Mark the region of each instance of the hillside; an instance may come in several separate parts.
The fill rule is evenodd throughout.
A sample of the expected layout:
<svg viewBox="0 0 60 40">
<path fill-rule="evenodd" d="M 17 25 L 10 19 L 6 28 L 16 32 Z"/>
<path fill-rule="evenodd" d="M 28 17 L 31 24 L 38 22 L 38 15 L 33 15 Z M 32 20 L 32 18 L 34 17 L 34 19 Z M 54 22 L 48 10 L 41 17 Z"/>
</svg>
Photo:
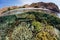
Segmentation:
<svg viewBox="0 0 60 40">
<path fill-rule="evenodd" d="M 37 3 L 33 3 L 29 5 L 28 4 L 21 6 L 17 6 L 5 7 L 0 9 L 0 15 L 4 12 L 15 9 L 24 8 L 40 8 L 47 9 L 51 10 L 51 13 L 55 13 L 55 12 L 59 13 L 59 9 L 57 5 L 53 3 L 50 2 L 50 3 L 39 2 Z"/>
<path fill-rule="evenodd" d="M 50 2 L 50 3 L 39 2 L 37 3 L 33 3 L 30 5 L 24 5 L 25 8 L 30 8 L 28 7 L 37 8 L 45 8 L 51 10 L 55 12 L 59 12 L 59 9 L 57 5 L 53 3 Z"/>
</svg>

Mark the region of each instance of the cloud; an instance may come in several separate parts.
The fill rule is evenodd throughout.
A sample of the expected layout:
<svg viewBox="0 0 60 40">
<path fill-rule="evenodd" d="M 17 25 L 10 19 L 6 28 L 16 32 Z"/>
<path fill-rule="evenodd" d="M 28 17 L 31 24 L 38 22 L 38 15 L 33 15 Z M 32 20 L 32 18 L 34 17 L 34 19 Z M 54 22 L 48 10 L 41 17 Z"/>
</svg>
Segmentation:
<svg viewBox="0 0 60 40">
<path fill-rule="evenodd" d="M 60 0 L 56 0 L 59 1 L 60 3 Z"/>
<path fill-rule="evenodd" d="M 23 3 L 22 4 L 22 5 L 27 4 L 36 3 L 34 2 L 39 2 L 41 0 L 18 0 Z"/>
<path fill-rule="evenodd" d="M 20 3 L 21 1 L 20 5 L 31 4 L 31 3 L 40 2 L 52 2 L 56 4 L 56 6 L 57 4 L 60 9 L 60 2 L 59 4 L 60 0 L 18 0 Z"/>
<path fill-rule="evenodd" d="M 60 10 L 60 7 L 59 8 Z"/>
</svg>

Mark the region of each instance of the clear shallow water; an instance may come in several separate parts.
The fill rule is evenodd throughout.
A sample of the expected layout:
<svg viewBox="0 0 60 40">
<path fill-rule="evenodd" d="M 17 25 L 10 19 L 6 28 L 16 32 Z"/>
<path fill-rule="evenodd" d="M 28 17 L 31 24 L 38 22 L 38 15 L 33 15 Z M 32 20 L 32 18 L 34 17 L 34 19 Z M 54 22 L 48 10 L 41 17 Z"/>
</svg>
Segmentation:
<svg viewBox="0 0 60 40">
<path fill-rule="evenodd" d="M 26 13 L 28 15 L 26 16 L 24 13 L 23 15 L 20 15 L 17 17 L 16 16 L 8 16 L 6 17 L 4 16 L 4 18 L 2 19 L 3 20 L 3 24 L 0 22 L 2 25 L 3 29 L 1 30 L 2 32 L 1 32 L 1 39 L 4 40 L 6 39 L 6 40 L 9 40 L 10 37 L 11 37 L 16 40 L 17 38 L 22 37 L 22 38 L 19 39 L 19 40 L 23 38 L 23 39 L 26 38 L 27 40 L 32 40 L 33 39 L 34 40 L 34 38 L 32 37 L 33 35 L 34 34 L 34 37 L 35 37 L 35 35 L 38 36 L 37 34 L 34 33 L 34 32 L 32 32 L 34 30 L 35 31 L 34 29 L 35 24 L 37 24 L 37 28 L 36 28 L 39 31 L 40 25 L 41 25 L 41 28 L 44 25 L 45 26 L 45 24 L 42 24 L 40 22 L 36 22 L 34 20 L 35 19 L 35 16 L 37 19 L 38 17 L 36 17 L 35 15 L 38 15 L 40 17 L 40 13 L 39 14 L 38 13 L 34 15 L 31 11 L 29 14 Z M 33 25 L 34 25 L 32 29 L 31 25 L 29 26 L 28 23 L 30 24 L 32 22 L 29 20 L 29 22 L 28 23 L 27 22 L 26 23 L 24 22 L 25 21 L 25 17 L 26 17 L 26 19 L 30 18 L 30 19 L 34 18 L 33 20 Z M 47 30 L 47 34 L 55 34 L 56 33 L 57 36 L 59 37 L 58 33 L 59 34 L 59 30 L 55 28 L 54 31 L 55 33 L 53 33 L 53 30 L 51 30 L 52 31 L 52 33 L 48 33 L 48 29 L 46 29 Z M 12 14 L 20 14 L 20 11 L 17 12 L 17 11 L 15 12 L 14 11 L 11 11 L 10 13 L 12 13 Z M 48 25 L 48 26 L 45 27 L 49 27 L 49 28 L 53 26 Z M 7 12 L 7 15 L 9 15 L 9 12 Z M 16 36 L 17 35 L 17 32 L 19 33 L 18 36 Z M 43 31 L 45 32 L 45 29 L 43 29 Z M 48 35 L 48 37 L 49 37 L 48 40 L 50 37 L 49 36 L 51 35 Z M 22 16 L 24 19 L 21 19 Z M 24 20 L 22 23 L 21 20 Z M 37 32 L 39 35 L 41 32 L 40 33 Z M 44 15 L 41 13 L 41 15 Z M 13 29 L 10 31 L 10 29 Z M 10 32 L 13 34 L 10 34 Z M 29 38 L 32 38 L 32 39 L 29 39 Z M 31 15 L 30 17 L 29 15 Z M 17 25 L 16 23 L 18 23 Z M 22 32 L 22 30 L 24 31 Z M 13 31 L 12 33 L 11 31 Z M 53 39 L 54 37 L 52 37 Z M 37 20 L 38 21 L 39 19 Z M 18 25 L 18 26 L 15 26 Z M 26 31 L 25 31 L 26 28 Z M 8 36 L 11 35 L 11 36 Z M 30 13 L 32 13 L 30 14 Z M 31 17 L 32 16 L 32 18 Z M 43 18 L 43 16 L 42 17 Z M 5 20 L 7 20 L 5 21 Z M 23 25 L 25 25 L 23 26 Z M 7 26 L 5 27 L 5 26 Z M 17 28 L 17 27 L 19 27 Z M 23 27 L 21 28 L 21 27 Z M 29 27 L 27 28 L 27 27 Z M 5 29 L 5 28 L 7 28 Z M 20 29 L 22 29 L 20 30 Z M 6 30 L 4 31 L 4 30 Z M 32 30 L 30 31 L 30 30 Z M 22 34 L 20 35 L 20 34 Z M 14 35 L 12 36 L 12 35 Z M 23 35 L 23 37 L 22 36 Z M 53 35 L 53 36 L 55 36 Z M 26 37 L 26 36 L 28 36 Z M 36 39 L 38 39 L 36 38 Z M 35 12 L 34 12 L 35 13 Z M 33 14 L 33 15 L 32 15 Z M 34 17 L 33 16 L 34 16 Z M 50 17 L 49 17 L 50 18 Z M 4 19 L 4 20 L 3 19 Z M 1 25 L 0 25 L 1 26 Z M 38 25 L 39 25 L 39 26 Z M 25 26 L 26 26 L 26 27 Z M 16 28 L 15 27 L 16 27 Z M 24 28 L 25 27 L 25 28 Z M 18 29 L 18 30 L 17 30 Z M 41 29 L 42 30 L 42 29 Z M 43 34 L 44 35 L 44 34 Z M 13 37 L 14 36 L 14 37 Z M 39 39 L 40 39 L 40 38 Z"/>
</svg>

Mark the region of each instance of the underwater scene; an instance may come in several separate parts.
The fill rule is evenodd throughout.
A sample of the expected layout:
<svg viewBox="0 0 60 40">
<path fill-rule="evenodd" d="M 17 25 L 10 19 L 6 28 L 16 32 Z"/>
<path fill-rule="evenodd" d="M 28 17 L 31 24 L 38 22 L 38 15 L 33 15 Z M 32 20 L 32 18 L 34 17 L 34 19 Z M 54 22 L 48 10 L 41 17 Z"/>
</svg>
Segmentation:
<svg viewBox="0 0 60 40">
<path fill-rule="evenodd" d="M 0 40 L 60 40 L 60 18 L 59 18 L 56 16 L 52 14 L 49 14 L 45 12 L 31 11 L 27 11 L 29 12 L 25 12 L 11 15 L 1 16 L 0 17 Z"/>
</svg>

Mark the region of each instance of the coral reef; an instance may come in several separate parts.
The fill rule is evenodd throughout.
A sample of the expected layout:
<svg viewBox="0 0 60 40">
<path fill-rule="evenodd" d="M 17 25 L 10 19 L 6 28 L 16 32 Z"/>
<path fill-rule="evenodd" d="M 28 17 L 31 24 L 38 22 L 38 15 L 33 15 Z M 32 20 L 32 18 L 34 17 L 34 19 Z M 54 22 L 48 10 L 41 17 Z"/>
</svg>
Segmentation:
<svg viewBox="0 0 60 40">
<path fill-rule="evenodd" d="M 16 15 L 8 15 L 8 16 L 3 16 L 3 17 L 0 17 L 0 38 L 1 40 L 59 40 L 59 37 L 60 37 L 60 30 L 59 30 L 60 28 L 59 28 L 60 26 L 59 25 L 60 24 L 60 18 L 57 18 L 57 17 L 46 13 L 43 13 L 43 12 L 42 13 L 41 12 L 26 12 L 22 14 L 16 14 Z M 56 29 L 58 29 L 57 31 Z M 56 25 L 58 25 L 56 26 Z M 58 26 L 58 27 L 57 27 Z"/>
</svg>

